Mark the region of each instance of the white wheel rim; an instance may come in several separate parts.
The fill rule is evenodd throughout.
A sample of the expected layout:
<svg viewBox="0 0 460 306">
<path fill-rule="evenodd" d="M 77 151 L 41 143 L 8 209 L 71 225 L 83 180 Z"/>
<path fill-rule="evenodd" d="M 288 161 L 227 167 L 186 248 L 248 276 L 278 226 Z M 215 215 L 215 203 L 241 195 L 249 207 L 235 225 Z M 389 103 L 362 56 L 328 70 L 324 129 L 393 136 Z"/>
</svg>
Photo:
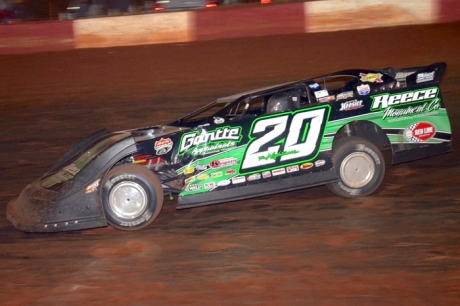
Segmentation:
<svg viewBox="0 0 460 306">
<path fill-rule="evenodd" d="M 109 197 L 109 205 L 111 209 L 118 217 L 126 219 L 132 219 L 137 217 L 146 209 L 148 200 L 147 194 L 142 186 L 134 182 L 130 182 L 126 181 L 116 185 L 110 192 Z"/>
<path fill-rule="evenodd" d="M 372 159 L 368 154 L 360 152 L 354 152 L 346 157 L 341 164 L 340 169 L 340 177 L 343 183 L 352 188 L 360 188 L 368 184 L 372 179 L 374 175 L 375 171 L 375 167 L 374 163 Z"/>
</svg>

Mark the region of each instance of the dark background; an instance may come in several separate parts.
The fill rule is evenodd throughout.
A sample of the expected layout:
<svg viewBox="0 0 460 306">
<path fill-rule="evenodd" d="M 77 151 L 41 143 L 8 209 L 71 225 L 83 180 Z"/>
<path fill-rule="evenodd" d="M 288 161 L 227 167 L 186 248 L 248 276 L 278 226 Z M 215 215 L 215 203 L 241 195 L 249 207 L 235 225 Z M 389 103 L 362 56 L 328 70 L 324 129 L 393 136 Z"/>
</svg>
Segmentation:
<svg viewBox="0 0 460 306">
<path fill-rule="evenodd" d="M 0 305 L 153 305 L 420 305 L 454 305 L 460 303 L 460 195 L 459 146 L 457 141 L 460 128 L 460 62 L 459 57 L 460 23 L 325 33 L 290 35 L 120 48 L 75 50 L 64 52 L 0 56 L 0 115 Z M 383 186 L 373 195 L 353 200 L 338 198 L 322 187 L 230 203 L 179 211 L 175 211 L 175 201 L 166 200 L 162 213 L 152 225 L 142 231 L 122 232 L 110 227 L 69 233 L 29 234 L 16 231 L 6 219 L 5 210 L 7 202 L 17 196 L 21 189 L 44 173 L 63 153 L 84 136 L 102 128 L 114 131 L 169 122 L 218 97 L 255 88 L 350 68 L 378 69 L 390 66 L 398 68 L 427 65 L 439 61 L 447 62 L 447 71 L 441 86 L 452 124 L 454 152 L 389 168 Z"/>
</svg>

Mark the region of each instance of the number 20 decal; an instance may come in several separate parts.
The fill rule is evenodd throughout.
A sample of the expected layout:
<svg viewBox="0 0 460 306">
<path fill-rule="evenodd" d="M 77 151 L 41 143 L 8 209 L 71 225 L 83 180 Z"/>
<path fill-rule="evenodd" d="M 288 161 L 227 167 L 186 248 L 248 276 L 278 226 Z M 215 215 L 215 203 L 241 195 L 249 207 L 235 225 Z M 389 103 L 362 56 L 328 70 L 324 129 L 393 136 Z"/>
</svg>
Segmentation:
<svg viewBox="0 0 460 306">
<path fill-rule="evenodd" d="M 264 168 L 274 166 L 278 159 L 280 164 L 285 164 L 290 162 L 306 160 L 314 155 L 318 152 L 321 139 L 328 117 L 330 109 L 329 106 L 315 109 L 299 112 L 258 120 L 254 125 L 249 135 L 252 138 L 245 153 L 241 168 L 239 173 L 256 170 L 252 168 Z M 279 137 L 288 130 L 285 142 L 281 143 L 282 137 Z M 266 132 L 264 135 L 258 138 L 253 135 Z"/>
</svg>

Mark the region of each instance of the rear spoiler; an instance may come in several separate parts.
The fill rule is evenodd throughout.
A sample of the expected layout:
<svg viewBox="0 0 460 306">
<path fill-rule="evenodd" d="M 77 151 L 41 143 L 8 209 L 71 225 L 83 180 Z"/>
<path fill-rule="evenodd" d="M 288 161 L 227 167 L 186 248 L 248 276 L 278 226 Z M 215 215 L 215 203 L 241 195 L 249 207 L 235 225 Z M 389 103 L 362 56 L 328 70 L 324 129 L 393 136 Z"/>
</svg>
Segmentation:
<svg viewBox="0 0 460 306">
<path fill-rule="evenodd" d="M 414 85 L 417 85 L 421 83 L 439 83 L 439 82 L 444 74 L 447 66 L 445 62 L 439 62 L 426 66 L 416 67 L 399 69 L 389 68 L 382 69 L 381 71 L 386 74 L 396 79 L 400 86 L 402 87 Z"/>
</svg>

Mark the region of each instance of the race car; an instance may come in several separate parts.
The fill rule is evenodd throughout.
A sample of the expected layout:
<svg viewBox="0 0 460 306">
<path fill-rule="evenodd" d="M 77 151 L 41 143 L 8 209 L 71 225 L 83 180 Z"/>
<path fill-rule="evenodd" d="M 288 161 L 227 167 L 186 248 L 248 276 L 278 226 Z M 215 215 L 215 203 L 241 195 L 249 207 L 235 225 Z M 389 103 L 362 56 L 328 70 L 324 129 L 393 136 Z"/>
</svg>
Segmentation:
<svg viewBox="0 0 460 306">
<path fill-rule="evenodd" d="M 435 63 L 427 66 L 400 69 L 388 68 L 380 70 L 355 69 L 342 71 L 310 79 L 300 80 L 249 91 L 221 98 L 169 124 L 116 132 L 100 131 L 85 138 L 62 157 L 47 173 L 24 189 L 18 198 L 8 203 L 7 217 L 17 229 L 28 232 L 48 232 L 77 230 L 111 225 L 121 230 L 136 230 L 146 227 L 156 219 L 162 209 L 164 196 L 177 196 L 177 209 L 188 208 L 274 194 L 325 184 L 336 195 L 347 198 L 353 198 L 372 194 L 380 186 L 385 174 L 385 160 L 389 160 L 388 164 L 397 164 L 451 151 L 451 129 L 439 83 L 446 69 L 446 63 Z"/>
</svg>

